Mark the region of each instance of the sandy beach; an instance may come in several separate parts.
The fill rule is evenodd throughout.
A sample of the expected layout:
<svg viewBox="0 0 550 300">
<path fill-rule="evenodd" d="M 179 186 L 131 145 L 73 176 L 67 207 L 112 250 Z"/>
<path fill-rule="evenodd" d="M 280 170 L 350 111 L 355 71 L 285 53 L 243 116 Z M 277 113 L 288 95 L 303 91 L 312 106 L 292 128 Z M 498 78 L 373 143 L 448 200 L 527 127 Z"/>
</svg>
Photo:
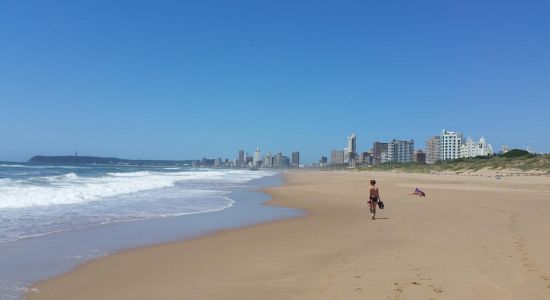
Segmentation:
<svg viewBox="0 0 550 300">
<path fill-rule="evenodd" d="M 135 249 L 108 256 L 83 265 L 68 274 L 35 284 L 25 299 L 69 299 L 73 300 L 122 299 L 550 299 L 550 176 L 512 176 L 499 179 L 492 177 L 397 173 L 298 171 L 285 174 L 286 185 L 266 190 L 274 198 L 267 204 L 308 210 L 307 216 L 221 232 L 196 239 Z M 376 179 L 386 208 L 371 221 L 367 205 L 368 181 L 371 177 Z M 428 193 L 426 199 L 410 195 L 416 186 Z"/>
</svg>

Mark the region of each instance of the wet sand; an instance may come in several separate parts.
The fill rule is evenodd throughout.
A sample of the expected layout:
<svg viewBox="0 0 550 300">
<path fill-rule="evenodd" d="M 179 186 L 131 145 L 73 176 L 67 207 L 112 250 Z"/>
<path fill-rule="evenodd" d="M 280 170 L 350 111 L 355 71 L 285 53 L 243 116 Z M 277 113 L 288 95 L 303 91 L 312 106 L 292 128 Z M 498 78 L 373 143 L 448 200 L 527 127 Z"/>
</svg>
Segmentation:
<svg viewBox="0 0 550 300">
<path fill-rule="evenodd" d="M 308 216 L 225 231 L 187 241 L 140 248 L 108 256 L 86 264 L 65 275 L 39 283 L 26 295 L 28 299 L 356 299 L 550 299 L 550 177 L 537 176 L 504 178 L 392 173 L 342 172 L 292 172 L 285 175 L 286 185 L 266 190 L 273 196 L 270 205 L 301 208 L 309 212 Z M 373 177 L 377 179 L 386 208 L 378 214 L 376 220 L 371 220 L 367 205 L 368 180 Z M 426 198 L 409 195 L 417 185 L 427 193 Z"/>
</svg>

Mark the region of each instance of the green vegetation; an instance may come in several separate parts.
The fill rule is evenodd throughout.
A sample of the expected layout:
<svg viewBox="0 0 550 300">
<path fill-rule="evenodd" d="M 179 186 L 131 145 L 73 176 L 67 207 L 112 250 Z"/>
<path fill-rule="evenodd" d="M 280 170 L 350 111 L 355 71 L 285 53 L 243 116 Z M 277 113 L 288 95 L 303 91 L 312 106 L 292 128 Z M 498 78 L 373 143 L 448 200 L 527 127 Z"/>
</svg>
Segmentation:
<svg viewBox="0 0 550 300">
<path fill-rule="evenodd" d="M 533 154 L 532 154 L 525 150 L 515 149 L 513 149 L 501 155 L 503 157 L 511 158 L 522 157 L 534 157 L 537 155 Z"/>
<path fill-rule="evenodd" d="M 485 169 L 497 171 L 507 169 L 513 169 L 520 170 L 525 172 L 532 171 L 544 172 L 550 174 L 550 155 L 536 155 L 523 150 L 514 149 L 505 154 L 488 157 L 479 157 L 464 159 L 465 158 L 441 162 L 431 165 L 412 163 L 399 164 L 393 163 L 391 164 L 387 163 L 374 167 L 362 167 L 358 170 L 396 170 L 406 172 L 432 172 L 449 171 L 458 173 L 467 172 L 473 172 Z"/>
</svg>

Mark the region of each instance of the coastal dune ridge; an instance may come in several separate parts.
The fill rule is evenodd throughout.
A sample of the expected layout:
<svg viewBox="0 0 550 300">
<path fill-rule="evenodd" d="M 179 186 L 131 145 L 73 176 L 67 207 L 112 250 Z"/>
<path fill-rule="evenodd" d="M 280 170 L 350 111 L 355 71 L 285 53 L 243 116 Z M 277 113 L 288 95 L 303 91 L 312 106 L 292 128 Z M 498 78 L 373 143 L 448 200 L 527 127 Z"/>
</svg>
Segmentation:
<svg viewBox="0 0 550 300">
<path fill-rule="evenodd" d="M 303 209 L 309 212 L 306 216 L 219 232 L 191 240 L 138 248 L 108 256 L 83 265 L 65 275 L 40 282 L 32 286 L 25 299 L 321 299 L 549 299 L 550 292 L 550 178 L 545 176 L 488 177 L 379 172 L 325 171 L 292 171 L 284 173 L 285 185 L 265 189 L 273 198 L 266 204 Z M 371 220 L 367 205 L 368 181 L 376 178 L 386 208 L 378 212 L 376 220 Z M 420 187 L 427 193 L 425 198 L 411 195 L 412 187 Z"/>
</svg>

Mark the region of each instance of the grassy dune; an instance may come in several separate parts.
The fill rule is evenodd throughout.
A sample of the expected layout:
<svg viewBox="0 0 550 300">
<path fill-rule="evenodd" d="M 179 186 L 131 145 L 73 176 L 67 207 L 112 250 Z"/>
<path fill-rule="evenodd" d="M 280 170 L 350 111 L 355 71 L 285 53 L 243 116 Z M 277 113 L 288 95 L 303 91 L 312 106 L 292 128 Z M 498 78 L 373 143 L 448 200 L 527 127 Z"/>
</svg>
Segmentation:
<svg viewBox="0 0 550 300">
<path fill-rule="evenodd" d="M 428 165 L 413 163 L 398 164 L 394 163 L 392 164 L 386 163 L 376 167 L 361 167 L 360 170 L 398 170 L 406 172 L 442 172 L 449 171 L 458 173 L 469 172 L 474 172 L 482 170 L 495 171 L 495 172 L 509 170 L 517 172 L 529 172 L 546 173 L 550 174 L 550 155 L 536 155 L 514 151 L 509 154 L 487 157 L 479 157 L 473 158 L 452 160 L 438 163 L 432 165 Z"/>
</svg>

